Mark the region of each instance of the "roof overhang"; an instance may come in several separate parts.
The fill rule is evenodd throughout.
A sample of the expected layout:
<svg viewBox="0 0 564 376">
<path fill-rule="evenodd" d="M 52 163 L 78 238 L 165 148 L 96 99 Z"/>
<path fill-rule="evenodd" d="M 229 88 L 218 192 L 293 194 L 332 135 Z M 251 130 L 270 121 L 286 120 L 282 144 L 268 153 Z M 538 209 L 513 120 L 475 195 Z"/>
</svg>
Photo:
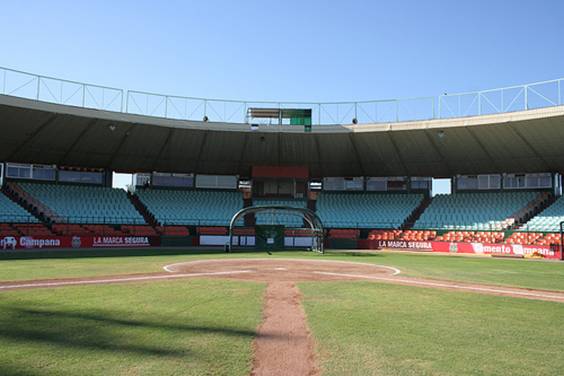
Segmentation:
<svg viewBox="0 0 564 376">
<path fill-rule="evenodd" d="M 250 176 L 251 167 L 257 165 L 288 166 L 307 166 L 312 177 L 337 176 L 423 176 L 445 177 L 461 174 L 516 172 L 564 172 L 564 106 L 517 112 L 461 118 L 379 124 L 312 126 L 312 133 L 304 133 L 303 127 L 282 125 L 260 127 L 256 130 L 245 124 L 177 120 L 81 108 L 0 95 L 0 161 L 104 168 L 122 172 L 186 172 Z"/>
</svg>

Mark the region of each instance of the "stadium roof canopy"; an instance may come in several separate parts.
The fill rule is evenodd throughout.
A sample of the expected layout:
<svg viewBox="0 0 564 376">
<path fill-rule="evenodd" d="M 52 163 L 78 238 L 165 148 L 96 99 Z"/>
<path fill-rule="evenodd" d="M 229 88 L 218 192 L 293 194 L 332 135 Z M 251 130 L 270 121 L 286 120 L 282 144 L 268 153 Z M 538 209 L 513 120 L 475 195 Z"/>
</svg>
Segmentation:
<svg viewBox="0 0 564 376">
<path fill-rule="evenodd" d="M 313 177 L 336 176 L 424 176 L 447 177 L 459 174 L 476 174 L 514 172 L 564 172 L 564 109 L 560 87 L 564 80 L 550 81 L 558 86 L 558 99 L 551 99 L 549 106 L 536 109 L 426 120 L 403 121 L 396 115 L 396 121 L 376 122 L 364 121 L 360 124 L 325 125 L 314 123 L 311 133 L 305 133 L 303 127 L 287 125 L 261 125 L 257 128 L 240 122 L 217 121 L 211 115 L 209 121 L 184 120 L 138 114 L 122 109 L 93 109 L 83 104 L 88 92 L 100 87 L 61 80 L 61 99 L 63 95 L 63 83 L 77 86 L 75 93 L 82 90 L 82 105 L 59 104 L 65 101 L 43 101 L 39 91 L 51 79 L 32 75 L 36 78 L 37 92 L 24 98 L 12 95 L 0 95 L 0 161 L 100 168 L 124 172 L 183 172 L 249 175 L 253 165 L 293 165 L 308 166 Z M 549 100 L 538 88 L 524 86 L 525 108 L 529 108 L 526 97 L 529 91 Z M 476 97 L 485 104 L 494 102 L 486 91 Z M 353 103 L 355 120 L 363 102 Z M 165 97 L 165 105 L 174 105 L 174 97 Z M 320 116 L 320 104 L 313 104 L 314 111 Z M 127 103 L 135 92 L 127 92 Z M 116 89 L 123 103 L 124 93 Z"/>
<path fill-rule="evenodd" d="M 463 118 L 400 123 L 329 126 L 316 126 L 311 133 L 304 133 L 302 128 L 294 126 L 261 126 L 258 131 L 251 131 L 249 125 L 175 120 L 72 107 L 7 96 L 0 96 L 0 160 L 10 162 L 53 164 L 71 166 L 104 168 L 120 171 L 139 172 L 148 171 L 249 175 L 252 165 L 308 165 L 312 176 L 452 176 L 458 174 L 517 172 L 564 172 L 564 106 L 510 113 Z"/>
</svg>

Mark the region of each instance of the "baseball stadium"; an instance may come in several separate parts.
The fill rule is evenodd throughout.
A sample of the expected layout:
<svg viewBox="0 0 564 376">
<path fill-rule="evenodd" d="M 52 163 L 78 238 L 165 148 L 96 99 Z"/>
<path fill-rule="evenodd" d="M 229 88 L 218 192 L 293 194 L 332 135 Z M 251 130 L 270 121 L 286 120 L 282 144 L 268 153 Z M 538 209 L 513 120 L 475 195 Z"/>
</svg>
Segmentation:
<svg viewBox="0 0 564 376">
<path fill-rule="evenodd" d="M 0 375 L 564 375 L 564 197 L 562 193 L 564 156 L 564 77 L 478 88 L 437 95 L 361 101 L 299 101 L 223 99 L 166 94 L 88 82 L 81 77 L 52 76 L 12 67 L 0 67 Z M 116 186 L 117 176 L 126 176 L 127 184 Z M 440 181 L 448 192 L 435 191 Z"/>
</svg>

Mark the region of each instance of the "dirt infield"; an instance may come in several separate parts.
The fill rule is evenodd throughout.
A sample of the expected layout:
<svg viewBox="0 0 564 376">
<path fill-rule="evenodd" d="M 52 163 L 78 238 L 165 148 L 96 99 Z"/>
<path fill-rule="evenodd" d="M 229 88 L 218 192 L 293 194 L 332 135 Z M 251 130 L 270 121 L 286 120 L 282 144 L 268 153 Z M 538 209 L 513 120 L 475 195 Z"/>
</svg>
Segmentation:
<svg viewBox="0 0 564 376">
<path fill-rule="evenodd" d="M 303 281 L 346 280 L 353 280 L 359 278 L 356 276 L 390 276 L 400 274 L 399 269 L 391 267 L 365 263 L 325 260 L 287 259 L 239 259 L 203 260 L 166 265 L 163 270 L 173 273 L 225 273 L 217 276 L 222 278 L 250 280 L 267 282 L 282 281 L 296 282 Z M 346 273 L 342 275 L 338 273 Z"/>
</svg>

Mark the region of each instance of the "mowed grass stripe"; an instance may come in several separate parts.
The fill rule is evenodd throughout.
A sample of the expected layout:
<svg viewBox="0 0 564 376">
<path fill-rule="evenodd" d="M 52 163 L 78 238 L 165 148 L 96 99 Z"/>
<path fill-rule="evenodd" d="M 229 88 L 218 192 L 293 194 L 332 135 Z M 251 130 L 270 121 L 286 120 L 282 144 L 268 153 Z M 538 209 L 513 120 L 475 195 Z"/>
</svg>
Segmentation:
<svg viewBox="0 0 564 376">
<path fill-rule="evenodd" d="M 329 283 L 303 283 L 299 285 L 304 297 L 304 304 L 310 327 L 317 343 L 317 349 L 324 375 L 448 375 L 549 375 L 564 374 L 564 355 L 561 351 L 564 335 L 564 324 L 561 319 L 564 313 L 563 304 L 501 297 L 363 282 Z"/>
<path fill-rule="evenodd" d="M 0 374 L 5 375 L 75 375 L 128 375 L 151 374 L 184 375 L 245 375 L 249 373 L 252 359 L 251 345 L 261 318 L 263 285 L 251 282 L 200 280 L 184 280 L 120 285 L 77 286 L 61 288 L 4 292 L 0 300 Z"/>
</svg>

